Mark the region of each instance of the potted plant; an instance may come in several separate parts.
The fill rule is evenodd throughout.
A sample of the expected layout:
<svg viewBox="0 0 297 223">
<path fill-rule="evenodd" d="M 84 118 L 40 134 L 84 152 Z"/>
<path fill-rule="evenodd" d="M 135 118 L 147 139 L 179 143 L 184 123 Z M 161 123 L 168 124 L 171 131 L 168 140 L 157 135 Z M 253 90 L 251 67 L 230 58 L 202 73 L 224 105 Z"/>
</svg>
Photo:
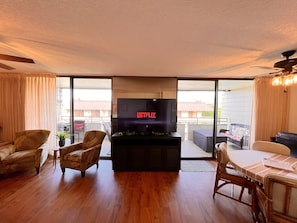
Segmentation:
<svg viewBox="0 0 297 223">
<path fill-rule="evenodd" d="M 59 140 L 59 146 L 62 147 L 65 145 L 65 139 L 69 137 L 69 134 L 66 132 L 58 132 L 56 135 L 56 136 Z"/>
</svg>

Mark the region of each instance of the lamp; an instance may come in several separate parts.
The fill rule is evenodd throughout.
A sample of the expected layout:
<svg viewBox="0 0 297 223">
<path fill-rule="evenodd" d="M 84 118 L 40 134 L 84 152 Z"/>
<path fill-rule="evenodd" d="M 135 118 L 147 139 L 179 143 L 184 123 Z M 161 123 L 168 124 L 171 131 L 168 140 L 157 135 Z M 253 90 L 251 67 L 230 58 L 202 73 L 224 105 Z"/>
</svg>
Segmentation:
<svg viewBox="0 0 297 223">
<path fill-rule="evenodd" d="M 289 73 L 288 74 L 284 73 L 283 74 L 277 75 L 274 77 L 273 77 L 272 81 L 272 85 L 275 86 L 279 86 L 281 85 L 285 86 L 289 86 L 293 84 L 297 84 L 297 74 L 293 74 Z"/>
</svg>

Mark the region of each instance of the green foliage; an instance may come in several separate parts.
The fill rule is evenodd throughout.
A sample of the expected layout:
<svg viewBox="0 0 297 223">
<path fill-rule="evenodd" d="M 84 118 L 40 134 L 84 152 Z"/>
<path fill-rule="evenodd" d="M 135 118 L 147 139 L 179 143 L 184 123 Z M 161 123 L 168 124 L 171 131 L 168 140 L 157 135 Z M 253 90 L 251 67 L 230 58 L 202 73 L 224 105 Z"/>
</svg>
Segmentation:
<svg viewBox="0 0 297 223">
<path fill-rule="evenodd" d="M 213 111 L 202 111 L 202 113 L 201 113 L 203 117 L 213 117 L 214 113 Z"/>
<path fill-rule="evenodd" d="M 56 135 L 57 138 L 59 138 L 59 140 L 64 140 L 69 137 L 69 134 L 66 132 L 58 132 Z"/>
<path fill-rule="evenodd" d="M 202 117 L 214 117 L 214 111 L 202 111 L 202 113 L 201 111 Z M 220 118 L 221 116 L 221 108 L 218 108 L 218 112 L 217 117 Z"/>
</svg>

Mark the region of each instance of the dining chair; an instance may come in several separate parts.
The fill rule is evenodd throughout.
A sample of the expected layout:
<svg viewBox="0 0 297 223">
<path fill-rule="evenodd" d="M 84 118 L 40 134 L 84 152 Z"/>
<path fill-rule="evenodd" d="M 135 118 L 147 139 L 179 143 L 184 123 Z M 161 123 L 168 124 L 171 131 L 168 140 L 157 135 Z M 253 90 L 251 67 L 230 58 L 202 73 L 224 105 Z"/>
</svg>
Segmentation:
<svg viewBox="0 0 297 223">
<path fill-rule="evenodd" d="M 252 146 L 252 150 L 255 150 L 269 152 L 285 155 L 290 156 L 290 148 L 285 145 L 279 143 L 267 141 L 255 141 Z"/>
<path fill-rule="evenodd" d="M 81 176 L 84 177 L 85 175 L 85 171 L 90 167 L 96 163 L 98 169 L 99 157 L 102 143 L 106 134 L 106 132 L 94 130 L 90 131 L 86 131 L 82 142 L 76 143 L 66 146 L 60 148 L 60 166 L 64 175 L 65 171 L 65 168 L 75 169 L 81 171 Z"/>
<path fill-rule="evenodd" d="M 297 179 L 279 175 L 273 174 L 269 174 L 264 178 L 264 182 L 263 187 L 256 185 L 256 193 L 258 204 L 259 210 L 257 216 L 257 221 L 264 222 L 275 222 L 288 223 L 297 222 Z"/>
<path fill-rule="evenodd" d="M 217 167 L 215 180 L 213 193 L 213 197 L 214 199 L 216 193 L 247 205 L 250 206 L 252 204 L 242 199 L 244 190 L 244 189 L 248 188 L 249 193 L 252 187 L 253 186 L 251 182 L 244 176 L 239 172 L 235 170 L 233 166 L 229 163 L 229 159 L 227 153 L 227 146 L 226 142 L 221 142 L 223 143 L 218 143 L 215 145 L 217 160 Z M 221 188 L 227 185 L 232 185 L 233 187 L 233 191 L 232 193 L 228 193 L 224 190 Z M 238 196 L 234 196 L 234 185 L 236 185 L 240 187 L 240 193 Z"/>
</svg>

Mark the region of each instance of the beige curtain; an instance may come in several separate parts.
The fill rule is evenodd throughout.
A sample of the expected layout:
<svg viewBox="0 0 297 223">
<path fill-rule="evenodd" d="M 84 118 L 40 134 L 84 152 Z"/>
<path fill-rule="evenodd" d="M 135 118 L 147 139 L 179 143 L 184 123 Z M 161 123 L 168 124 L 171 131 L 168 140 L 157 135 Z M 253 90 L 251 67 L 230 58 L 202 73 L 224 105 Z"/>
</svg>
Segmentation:
<svg viewBox="0 0 297 223">
<path fill-rule="evenodd" d="M 34 75 L 22 74 L 9 74 L 0 74 L 0 104 L 1 108 L 0 115 L 0 125 L 1 129 L 0 134 L 0 141 L 13 141 L 16 132 L 28 129 L 37 129 L 41 128 L 50 130 L 51 134 L 49 140 L 50 147 L 55 144 L 55 137 L 54 135 L 56 127 L 56 76 L 53 74 L 38 74 Z"/>
<path fill-rule="evenodd" d="M 0 108 L 1 106 L 0 115 L 0 141 L 13 141 L 15 136 L 15 132 L 20 131 L 25 129 L 25 106 L 24 108 L 25 100 L 25 79 L 22 75 L 18 74 L 0 74 Z"/>
<path fill-rule="evenodd" d="M 253 111 L 252 126 L 252 135 L 253 137 L 252 142 L 259 140 L 263 140 L 270 141 L 272 137 L 276 135 L 280 131 L 287 131 L 288 125 L 288 94 L 283 86 L 271 86 L 272 78 L 263 77 L 265 78 L 257 78 L 255 79 Z"/>
</svg>

